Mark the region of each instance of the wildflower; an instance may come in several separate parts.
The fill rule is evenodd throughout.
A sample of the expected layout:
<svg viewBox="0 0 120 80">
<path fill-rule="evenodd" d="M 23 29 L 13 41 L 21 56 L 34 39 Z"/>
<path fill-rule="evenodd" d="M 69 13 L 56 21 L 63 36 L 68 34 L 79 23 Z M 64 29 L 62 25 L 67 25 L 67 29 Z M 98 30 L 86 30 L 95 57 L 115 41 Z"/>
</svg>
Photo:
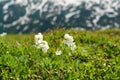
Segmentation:
<svg viewBox="0 0 120 80">
<path fill-rule="evenodd" d="M 67 54 L 70 56 L 72 56 L 72 54 L 70 53 Z"/>
<path fill-rule="evenodd" d="M 48 42 L 47 44 L 47 41 L 41 41 L 40 43 L 36 45 L 36 47 L 42 49 L 42 50 L 45 54 L 48 50 L 49 48 Z"/>
<path fill-rule="evenodd" d="M 74 42 L 70 44 L 70 48 L 73 52 L 75 50 L 76 46 Z"/>
<path fill-rule="evenodd" d="M 0 35 L 2 37 L 7 35 L 8 34 L 4 32 L 1 34 Z"/>
<path fill-rule="evenodd" d="M 74 51 L 76 47 L 75 42 L 72 41 L 74 41 L 73 37 L 68 34 L 66 34 L 65 33 L 63 42 L 69 46 L 72 51 Z"/>
<path fill-rule="evenodd" d="M 68 34 L 65 34 L 64 37 L 64 43 L 68 45 L 72 43 L 73 41 L 73 37 Z"/>
<path fill-rule="evenodd" d="M 41 33 L 37 33 L 39 34 L 35 35 L 35 43 L 37 44 L 41 42 L 42 40 L 43 42 L 43 35 Z"/>
<path fill-rule="evenodd" d="M 44 53 L 46 53 L 49 48 L 47 41 L 41 41 L 41 43 L 39 43 L 38 47 L 41 48 Z"/>
<path fill-rule="evenodd" d="M 62 51 L 58 51 L 57 49 L 56 54 L 57 55 L 61 55 L 62 53 Z"/>
<path fill-rule="evenodd" d="M 46 42 L 48 41 L 43 40 L 43 35 L 41 33 L 37 33 L 39 34 L 35 35 L 35 44 L 38 49 L 43 49 L 41 50 L 45 53 L 48 51 L 49 47 L 48 43 Z"/>
</svg>

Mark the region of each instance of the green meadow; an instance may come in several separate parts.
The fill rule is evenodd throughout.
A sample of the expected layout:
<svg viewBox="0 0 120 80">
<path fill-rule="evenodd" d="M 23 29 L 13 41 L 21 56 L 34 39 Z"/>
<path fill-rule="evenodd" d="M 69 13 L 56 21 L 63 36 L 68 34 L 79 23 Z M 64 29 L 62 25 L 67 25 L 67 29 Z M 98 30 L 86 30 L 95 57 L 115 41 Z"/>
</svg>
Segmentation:
<svg viewBox="0 0 120 80">
<path fill-rule="evenodd" d="M 37 49 L 35 46 L 35 42 L 34 37 L 37 33 L 23 34 L 20 35 L 16 34 L 7 34 L 6 36 L 0 37 L 0 79 L 3 80 L 120 80 L 120 29 L 97 30 L 95 31 L 86 31 L 70 29 L 56 29 L 54 30 L 49 30 L 43 33 L 42 32 L 44 39 L 48 42 L 49 48 L 47 52 L 48 53 L 43 53 L 41 49 Z M 71 51 L 68 46 L 63 43 L 64 35 L 66 34 L 70 34 L 74 39 L 75 44 L 76 42 L 76 47 L 74 51 Z M 56 50 L 61 50 L 61 55 L 56 55 Z"/>
</svg>

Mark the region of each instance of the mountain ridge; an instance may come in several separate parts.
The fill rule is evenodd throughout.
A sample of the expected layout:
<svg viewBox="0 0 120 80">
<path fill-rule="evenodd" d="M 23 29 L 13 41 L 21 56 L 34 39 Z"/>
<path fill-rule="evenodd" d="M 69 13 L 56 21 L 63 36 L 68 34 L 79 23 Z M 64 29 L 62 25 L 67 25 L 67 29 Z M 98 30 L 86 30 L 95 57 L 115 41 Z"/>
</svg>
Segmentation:
<svg viewBox="0 0 120 80">
<path fill-rule="evenodd" d="M 0 32 L 17 33 L 28 33 L 38 31 L 43 32 L 48 29 L 52 29 L 56 27 L 64 27 L 68 28 L 72 27 L 77 28 L 88 30 L 104 29 L 109 28 L 120 28 L 120 6 L 118 5 L 120 2 L 120 0 L 110 0 L 112 1 L 106 0 L 103 1 L 99 0 L 58 0 L 17 0 L 8 0 L 0 2 Z"/>
</svg>

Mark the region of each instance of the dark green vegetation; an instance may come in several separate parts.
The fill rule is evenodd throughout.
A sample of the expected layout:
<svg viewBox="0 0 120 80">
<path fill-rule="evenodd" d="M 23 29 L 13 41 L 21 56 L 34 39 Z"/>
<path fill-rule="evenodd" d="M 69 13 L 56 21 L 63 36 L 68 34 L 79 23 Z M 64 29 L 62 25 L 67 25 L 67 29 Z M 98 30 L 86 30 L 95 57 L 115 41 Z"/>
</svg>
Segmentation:
<svg viewBox="0 0 120 80">
<path fill-rule="evenodd" d="M 43 33 L 44 37 L 44 38 L 48 43 L 50 47 L 50 48 L 46 54 L 44 52 L 43 54 L 41 50 L 35 48 L 34 45 L 34 34 L 24 35 L 9 35 L 2 37 L 0 37 L 0 79 L 5 80 L 9 80 L 7 79 L 14 80 L 18 79 L 23 80 L 73 80 L 120 80 L 120 29 L 116 29 L 101 31 L 84 31 L 69 29 L 71 30 L 59 29 L 57 30 L 50 31 Z M 70 52 L 70 51 L 66 45 L 63 45 L 63 38 L 65 33 L 68 33 L 73 36 L 77 46 L 76 50 L 74 52 Z M 58 56 L 54 52 L 58 49 L 62 50 L 62 55 Z M 68 54 L 71 53 L 71 55 Z"/>
</svg>

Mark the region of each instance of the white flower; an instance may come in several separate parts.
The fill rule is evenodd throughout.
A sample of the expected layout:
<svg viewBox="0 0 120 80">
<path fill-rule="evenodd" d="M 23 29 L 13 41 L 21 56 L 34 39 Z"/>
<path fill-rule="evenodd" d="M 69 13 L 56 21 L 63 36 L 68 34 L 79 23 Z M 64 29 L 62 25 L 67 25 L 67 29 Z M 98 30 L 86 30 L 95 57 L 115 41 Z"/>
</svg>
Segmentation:
<svg viewBox="0 0 120 80">
<path fill-rule="evenodd" d="M 72 54 L 70 53 L 67 55 L 72 56 Z"/>
<path fill-rule="evenodd" d="M 62 51 L 58 51 L 57 49 L 56 54 L 57 55 L 61 55 L 62 53 Z"/>
<path fill-rule="evenodd" d="M 75 42 L 72 41 L 74 41 L 73 37 L 68 34 L 66 34 L 65 33 L 63 42 L 69 46 L 72 51 L 74 51 L 76 47 Z"/>
<path fill-rule="evenodd" d="M 65 44 L 69 45 L 70 44 L 74 41 L 73 37 L 68 34 L 65 34 L 64 36 L 64 40 L 63 40 Z"/>
<path fill-rule="evenodd" d="M 49 46 L 45 46 L 47 47 L 43 47 L 42 50 L 43 53 L 47 53 L 47 52 L 49 48 Z"/>
<path fill-rule="evenodd" d="M 42 40 L 43 42 L 43 35 L 41 33 L 37 33 L 39 34 L 35 35 L 35 43 L 37 44 L 41 42 Z"/>
<path fill-rule="evenodd" d="M 40 47 L 45 48 L 47 45 L 48 47 L 48 45 L 47 41 L 41 41 L 40 45 L 39 43 Z"/>
<path fill-rule="evenodd" d="M 7 35 L 8 34 L 4 32 L 1 34 L 0 35 L 2 37 Z"/>
<path fill-rule="evenodd" d="M 49 50 L 49 46 L 47 42 L 48 41 L 41 41 L 38 45 L 37 43 L 37 48 L 41 48 L 43 52 L 47 52 L 48 48 Z"/>
<path fill-rule="evenodd" d="M 46 43 L 48 42 L 43 40 L 43 35 L 41 33 L 37 33 L 39 34 L 35 35 L 35 46 L 39 49 L 43 49 L 41 50 L 45 53 L 48 51 L 49 47 L 48 43 Z"/>
<path fill-rule="evenodd" d="M 75 43 L 74 42 L 70 44 L 70 47 L 72 51 L 74 51 L 76 47 Z"/>
</svg>

